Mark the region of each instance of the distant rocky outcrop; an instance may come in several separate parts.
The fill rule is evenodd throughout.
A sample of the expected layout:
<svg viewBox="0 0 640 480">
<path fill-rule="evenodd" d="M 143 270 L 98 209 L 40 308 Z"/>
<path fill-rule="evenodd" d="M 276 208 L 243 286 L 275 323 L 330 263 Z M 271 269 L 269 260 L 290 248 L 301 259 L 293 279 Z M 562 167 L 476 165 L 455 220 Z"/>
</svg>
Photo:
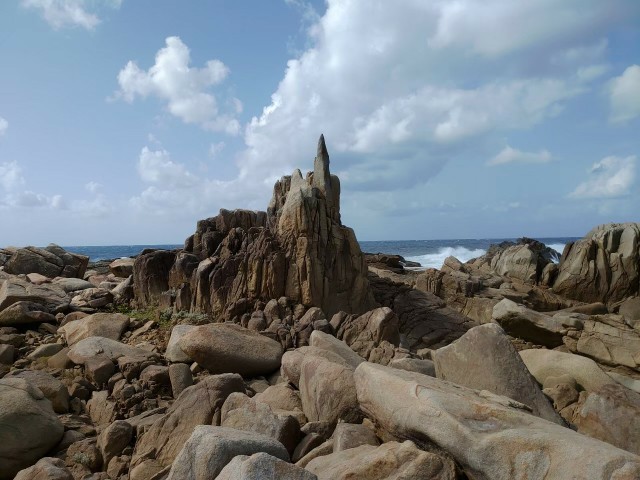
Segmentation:
<svg viewBox="0 0 640 480">
<path fill-rule="evenodd" d="M 362 313 L 376 306 L 368 286 L 366 262 L 352 229 L 342 225 L 340 218 L 340 181 L 329 170 L 329 158 L 324 139 L 321 135 L 313 171 L 304 178 L 299 169 L 276 182 L 272 199 L 266 212 L 221 210 L 218 216 L 198 222 L 196 233 L 186 240 L 184 250 L 177 252 L 143 252 L 134 263 L 134 285 L 137 305 L 160 304 L 194 312 L 205 312 L 227 318 L 252 310 L 255 302 L 286 297 L 299 305 L 320 307 L 328 316 L 340 311 Z"/>
<path fill-rule="evenodd" d="M 13 248 L 11 247 L 0 249 L 0 267 L 4 266 L 4 271 L 10 274 L 39 274 L 49 278 L 62 277 L 69 277 L 82 278 L 88 265 L 89 257 L 69 252 L 55 244 L 51 244 L 44 248 L 39 248 L 31 246 L 20 248 Z"/>
<path fill-rule="evenodd" d="M 640 223 L 603 224 L 593 229 L 581 240 L 571 243 L 566 246 L 561 259 L 557 278 L 553 285 L 553 290 L 560 295 L 586 302 L 600 302 L 611 304 L 640 293 Z"/>
</svg>

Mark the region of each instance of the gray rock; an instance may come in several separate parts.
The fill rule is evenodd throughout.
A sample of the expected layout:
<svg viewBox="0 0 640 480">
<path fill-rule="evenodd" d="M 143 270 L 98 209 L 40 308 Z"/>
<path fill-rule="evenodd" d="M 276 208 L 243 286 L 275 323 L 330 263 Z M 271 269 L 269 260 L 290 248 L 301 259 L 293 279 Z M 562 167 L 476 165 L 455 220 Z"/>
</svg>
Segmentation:
<svg viewBox="0 0 640 480">
<path fill-rule="evenodd" d="M 52 357 L 63 349 L 64 345 L 57 343 L 50 343 L 38 346 L 35 350 L 26 357 L 33 360 L 40 358 Z"/>
<path fill-rule="evenodd" d="M 320 435 L 316 433 L 310 433 L 306 434 L 296 447 L 292 455 L 291 459 L 293 463 L 296 463 L 314 449 L 324 443 L 325 439 Z"/>
<path fill-rule="evenodd" d="M 310 346 L 333 352 L 341 357 L 350 365 L 355 369 L 359 364 L 366 360 L 359 355 L 348 345 L 344 341 L 340 340 L 329 334 L 315 330 L 311 333 L 310 340 Z"/>
<path fill-rule="evenodd" d="M 56 285 L 48 284 L 36 285 L 16 277 L 11 277 L 0 282 L 0 311 L 4 310 L 11 305 L 23 301 L 35 303 L 42 305 L 42 309 L 46 311 L 52 311 L 63 308 L 69 305 L 69 299 L 65 291 Z"/>
<path fill-rule="evenodd" d="M 32 465 L 52 448 L 59 443 L 63 435 L 64 428 L 53 410 L 50 401 L 46 399 L 40 390 L 23 379 L 17 378 L 2 378 L 0 382 L 0 466 L 0 480 L 10 480 L 21 470 Z"/>
<path fill-rule="evenodd" d="M 193 377 L 188 364 L 181 363 L 177 363 L 169 366 L 169 374 L 172 391 L 174 398 L 178 398 L 181 392 L 192 385 L 193 385 Z"/>
<path fill-rule="evenodd" d="M 477 391 L 427 376 L 363 362 L 354 374 L 361 409 L 382 429 L 399 438 L 415 438 L 430 442 L 452 455 L 470 477 L 479 480 L 512 480 L 516 471 L 530 479 L 559 478 L 587 478 L 591 479 L 636 478 L 640 473 L 640 457 L 603 442 L 579 434 L 569 429 L 529 414 L 523 405 L 512 400 L 484 391 Z"/>
<path fill-rule="evenodd" d="M 280 410 L 291 411 L 298 410 L 302 411 L 302 405 L 299 392 L 293 389 L 287 384 L 280 384 L 276 385 L 270 386 L 260 393 L 256 394 L 253 398 L 255 401 L 267 404 L 274 410 Z"/>
<path fill-rule="evenodd" d="M 224 468 L 216 478 L 215 480 L 279 480 L 283 479 L 292 480 L 317 480 L 316 476 L 304 469 L 286 462 L 266 453 L 261 452 L 249 456 L 243 455 L 239 455 L 233 458 Z"/>
<path fill-rule="evenodd" d="M 38 370 L 21 370 L 12 372 L 5 378 L 20 378 L 37 387 L 51 403 L 54 411 L 57 413 L 67 413 L 69 410 L 69 396 L 68 391 L 65 385 L 57 379 L 48 373 Z"/>
<path fill-rule="evenodd" d="M 28 301 L 19 301 L 9 306 L 0 312 L 0 327 L 5 326 L 16 326 L 25 324 L 49 322 L 55 323 L 55 316 L 45 311 L 43 305 Z"/>
<path fill-rule="evenodd" d="M 5 271 L 12 274 L 21 274 L 38 273 L 47 277 L 52 278 L 59 276 L 68 277 L 75 277 L 82 278 L 86 269 L 88 263 L 89 257 L 68 252 L 55 244 L 51 244 L 44 249 L 30 246 L 18 249 L 14 252 L 9 260 L 5 265 Z"/>
<path fill-rule="evenodd" d="M 53 284 L 58 286 L 64 290 L 65 292 L 70 293 L 91 288 L 95 288 L 93 284 L 85 280 L 78 278 L 67 278 L 61 277 L 53 280 Z"/>
<path fill-rule="evenodd" d="M 193 361 L 180 347 L 179 342 L 186 334 L 197 327 L 193 325 L 177 325 L 172 328 L 170 337 L 166 348 L 165 357 L 169 362 L 179 362 L 190 363 Z"/>
<path fill-rule="evenodd" d="M 94 336 L 81 340 L 70 349 L 67 355 L 75 364 L 80 365 L 84 364 L 86 360 L 100 354 L 104 355 L 112 361 L 115 361 L 122 357 L 137 359 L 142 362 L 143 361 L 150 360 L 157 357 L 157 354 L 112 340 L 107 338 Z"/>
<path fill-rule="evenodd" d="M 116 260 L 115 260 L 109 264 L 109 269 L 111 273 L 117 277 L 126 278 L 133 274 L 133 268 L 135 260 L 134 258 L 121 258 Z"/>
<path fill-rule="evenodd" d="M 334 442 L 333 445 L 333 451 L 337 452 L 365 445 L 379 446 L 380 442 L 372 430 L 364 425 L 358 424 L 342 423 L 342 422 L 337 425 L 333 435 Z"/>
<path fill-rule="evenodd" d="M 97 313 L 69 322 L 62 326 L 58 331 L 64 335 L 68 345 L 72 346 L 81 340 L 90 337 L 103 337 L 118 341 L 128 326 L 130 321 L 128 316 L 116 313 Z"/>
<path fill-rule="evenodd" d="M 485 324 L 471 329 L 460 338 L 448 346 L 436 350 L 433 356 L 437 378 L 478 390 L 487 390 L 495 394 L 511 398 L 530 407 L 535 415 L 558 424 L 565 424 L 542 392 L 535 379 L 530 373 L 516 350 L 500 326 L 493 324 Z"/>
<path fill-rule="evenodd" d="M 191 358 L 204 368 L 213 373 L 238 373 L 245 376 L 255 376 L 269 374 L 279 368 L 282 355 L 282 348 L 279 343 L 258 333 L 233 324 L 208 324 L 196 328 L 184 335 L 179 342 L 180 348 Z"/>
<path fill-rule="evenodd" d="M 274 439 L 265 435 L 228 428 L 205 425 L 195 426 L 192 434 L 174 461 L 167 480 L 205 480 L 214 479 L 233 458 L 239 455 L 250 455 L 260 452 L 264 452 L 285 461 L 290 459 L 284 446 Z"/>
<path fill-rule="evenodd" d="M 13 364 L 14 359 L 15 355 L 15 346 L 8 344 L 0 344 L 0 364 L 9 365 Z"/>
<path fill-rule="evenodd" d="M 124 449 L 128 446 L 132 439 L 134 431 L 132 427 L 127 421 L 121 420 L 117 420 L 105 428 L 98 438 L 97 445 L 101 452 L 104 465 L 108 465 L 112 458 L 121 455 Z"/>
<path fill-rule="evenodd" d="M 21 471 L 15 476 L 14 480 L 74 480 L 72 475 L 66 467 L 64 462 L 62 459 L 50 457 L 46 457 L 41 459 L 34 465 Z"/>
<path fill-rule="evenodd" d="M 436 373 L 434 362 L 431 360 L 426 359 L 404 358 L 396 359 L 389 362 L 388 366 L 399 369 L 418 373 L 435 377 Z"/>
<path fill-rule="evenodd" d="M 534 343 L 552 348 L 562 345 L 563 332 L 566 328 L 559 319 L 551 317 L 542 313 L 536 312 L 505 298 L 494 306 L 493 311 L 492 319 L 500 325 L 508 334 Z"/>
</svg>

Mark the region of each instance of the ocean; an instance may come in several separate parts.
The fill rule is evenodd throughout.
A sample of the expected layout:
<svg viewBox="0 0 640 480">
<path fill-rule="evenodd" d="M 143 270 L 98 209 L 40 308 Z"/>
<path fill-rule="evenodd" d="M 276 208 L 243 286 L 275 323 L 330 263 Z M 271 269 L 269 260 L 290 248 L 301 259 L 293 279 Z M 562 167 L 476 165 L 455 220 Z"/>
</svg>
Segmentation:
<svg viewBox="0 0 640 480">
<path fill-rule="evenodd" d="M 466 239 L 432 240 L 380 241 L 359 241 L 363 252 L 374 253 L 399 254 L 408 260 L 420 263 L 424 268 L 441 268 L 446 257 L 453 256 L 464 262 L 484 254 L 489 246 L 506 240 L 515 242 L 515 238 L 498 238 L 494 239 Z M 91 261 L 113 259 L 138 255 L 145 248 L 173 249 L 182 248 L 183 244 L 173 245 L 124 245 L 102 246 L 69 246 L 63 247 L 69 251 L 89 256 Z M 579 239 L 575 237 L 558 237 L 556 238 L 542 238 L 538 239 L 561 254 L 566 243 Z"/>
</svg>

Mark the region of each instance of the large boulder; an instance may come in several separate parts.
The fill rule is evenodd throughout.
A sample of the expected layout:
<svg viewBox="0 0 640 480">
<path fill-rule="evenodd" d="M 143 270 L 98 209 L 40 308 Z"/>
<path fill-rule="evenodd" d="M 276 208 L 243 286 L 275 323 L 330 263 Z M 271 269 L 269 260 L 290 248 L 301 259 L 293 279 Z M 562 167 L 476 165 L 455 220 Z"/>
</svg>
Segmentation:
<svg viewBox="0 0 640 480">
<path fill-rule="evenodd" d="M 569 353 L 552 350 L 540 349 L 529 349 L 518 352 L 527 368 L 540 384 L 544 385 L 549 378 L 568 375 L 575 380 L 578 386 L 587 391 L 595 391 L 606 385 L 615 383 L 594 361 L 586 357 Z"/>
<path fill-rule="evenodd" d="M 172 464 L 176 457 L 198 425 L 220 425 L 220 412 L 225 401 L 232 392 L 244 392 L 244 383 L 241 377 L 235 374 L 224 374 L 207 377 L 201 382 L 182 391 L 178 398 L 161 419 L 157 420 L 137 442 L 131 465 L 133 467 L 151 458 L 159 467 L 166 467 Z"/>
<path fill-rule="evenodd" d="M 45 371 L 35 370 L 14 370 L 8 374 L 5 378 L 22 378 L 30 384 L 37 387 L 51 403 L 54 411 L 61 414 L 69 412 L 69 402 L 70 398 L 67 388 L 62 382 Z"/>
<path fill-rule="evenodd" d="M 109 264 L 109 269 L 111 273 L 117 277 L 126 278 L 133 274 L 135 259 L 127 257 L 125 258 L 120 258 L 115 260 Z"/>
<path fill-rule="evenodd" d="M 116 313 L 96 313 L 77 320 L 70 321 L 58 330 L 58 332 L 64 334 L 67 343 L 70 347 L 83 339 L 90 337 L 101 337 L 108 338 L 112 340 L 119 340 L 129 324 L 129 317 L 125 315 Z"/>
<path fill-rule="evenodd" d="M 0 311 L 1 311 L 14 304 L 22 301 L 34 303 L 41 305 L 45 311 L 53 311 L 68 307 L 70 300 L 66 292 L 59 286 L 52 284 L 34 284 L 15 276 L 11 276 L 3 280 L 0 277 Z"/>
<path fill-rule="evenodd" d="M 567 329 L 561 320 L 542 313 L 537 312 L 506 298 L 494 305 L 492 319 L 502 327 L 508 334 L 534 343 L 552 348 L 562 345 L 563 332 Z"/>
<path fill-rule="evenodd" d="M 573 423 L 577 426 L 578 432 L 601 440 L 640 456 L 640 394 L 617 384 L 602 385 L 598 390 L 589 393 L 576 409 L 573 418 Z"/>
<path fill-rule="evenodd" d="M 0 312 L 0 327 L 5 326 L 17 326 L 25 324 L 38 323 L 56 323 L 55 316 L 45 311 L 47 309 L 43 305 L 29 301 L 19 301 L 9 306 Z"/>
<path fill-rule="evenodd" d="M 51 457 L 46 457 L 41 459 L 34 465 L 21 471 L 15 476 L 14 480 L 74 480 L 74 478 L 69 470 L 66 468 L 65 463 L 62 459 Z"/>
<path fill-rule="evenodd" d="M 390 479 L 455 480 L 457 476 L 453 462 L 442 458 L 435 454 L 418 449 L 412 441 L 406 441 L 401 443 L 392 441 L 379 446 L 365 445 L 345 450 L 337 451 L 329 455 L 321 456 L 310 461 L 305 468 L 316 475 L 319 480 L 385 480 Z"/>
<path fill-rule="evenodd" d="M 88 265 L 89 257 L 68 252 L 55 244 L 51 244 L 43 249 L 31 246 L 15 250 L 8 261 L 4 265 L 6 272 L 13 274 L 22 274 L 37 273 L 50 278 L 59 277 L 57 276 L 82 278 Z"/>
<path fill-rule="evenodd" d="M 274 439 L 268 436 L 253 432 L 247 432 L 230 428 L 207 425 L 196 426 L 192 434 L 174 461 L 167 480 L 206 480 L 215 479 L 227 464 L 235 457 L 239 455 L 252 455 L 259 452 L 264 452 L 284 461 L 289 461 L 289 456 L 284 446 Z"/>
<path fill-rule="evenodd" d="M 176 251 L 158 250 L 144 250 L 135 260 L 133 268 L 133 275 L 134 295 L 136 303 L 139 307 L 154 306 L 159 304 L 159 299 L 160 295 L 169 289 L 168 279 L 169 273 L 176 257 Z"/>
<path fill-rule="evenodd" d="M 364 362 L 355 370 L 355 379 L 360 407 L 381 429 L 398 438 L 433 444 L 451 454 L 469 477 L 478 480 L 509 480 L 515 478 L 526 478 L 530 480 L 540 480 L 553 478 L 632 479 L 640 476 L 640 457 L 603 442 L 579 434 L 569 429 L 530 414 L 521 403 L 488 392 L 473 390 L 431 377 Z"/>
<path fill-rule="evenodd" d="M 493 393 L 511 398 L 530 407 L 535 415 L 558 424 L 564 425 L 562 418 L 557 414 L 520 357 L 502 328 L 495 324 L 486 324 L 471 329 L 460 338 L 448 346 L 436 350 L 433 356 L 437 378 L 478 390 L 487 390 Z"/>
<path fill-rule="evenodd" d="M 68 358 L 76 364 L 80 366 L 98 355 L 106 357 L 112 361 L 116 361 L 122 357 L 141 362 L 152 359 L 157 357 L 157 354 L 143 349 L 131 346 L 108 338 L 94 336 L 82 339 L 72 346 L 67 354 Z"/>
<path fill-rule="evenodd" d="M 310 472 L 304 469 L 286 462 L 267 453 L 261 452 L 250 456 L 244 455 L 239 455 L 233 458 L 225 467 L 214 480 L 277 480 L 283 479 L 290 480 L 317 480 L 316 476 Z"/>
<path fill-rule="evenodd" d="M 171 362 L 182 362 L 186 363 L 193 361 L 180 347 L 179 342 L 186 334 L 197 327 L 193 325 L 183 324 L 179 324 L 172 328 L 170 337 L 168 341 L 165 353 L 165 358 Z"/>
<path fill-rule="evenodd" d="M 254 376 L 270 374 L 279 368 L 282 355 L 282 348 L 279 343 L 256 332 L 234 324 L 208 324 L 195 328 L 184 335 L 179 341 L 180 348 L 187 356 L 212 373 L 238 373 L 244 376 Z"/>
<path fill-rule="evenodd" d="M 553 287 L 554 291 L 569 298 L 591 303 L 595 302 L 614 303 L 639 294 L 640 286 L 640 223 L 603 224 L 593 229 L 581 240 L 566 245 L 560 262 L 558 275 Z"/>
<path fill-rule="evenodd" d="M 11 480 L 21 470 L 34 464 L 59 442 L 63 435 L 64 428 L 52 408 L 51 403 L 38 388 L 20 378 L 5 378 L 0 380 L 0 466 L 0 480 Z"/>
</svg>

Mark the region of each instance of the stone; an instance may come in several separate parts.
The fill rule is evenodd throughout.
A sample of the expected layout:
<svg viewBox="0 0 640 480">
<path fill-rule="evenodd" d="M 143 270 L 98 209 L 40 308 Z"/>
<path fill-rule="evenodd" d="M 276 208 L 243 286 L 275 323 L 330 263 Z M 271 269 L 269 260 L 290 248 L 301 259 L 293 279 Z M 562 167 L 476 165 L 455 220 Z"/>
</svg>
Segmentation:
<svg viewBox="0 0 640 480">
<path fill-rule="evenodd" d="M 133 271 L 135 259 L 126 257 L 128 258 L 121 258 L 115 260 L 109 264 L 109 270 L 114 276 L 122 278 L 126 278 L 133 274 Z"/>
<path fill-rule="evenodd" d="M 563 425 L 565 424 L 543 393 L 502 328 L 495 324 L 485 324 L 471 329 L 456 341 L 435 351 L 433 357 L 437 378 L 478 390 L 487 390 L 495 394 L 511 398 L 531 408 L 533 414 L 550 421 Z"/>
<path fill-rule="evenodd" d="M 302 405 L 299 392 L 293 389 L 287 384 L 279 384 L 277 385 L 270 386 L 263 391 L 257 394 L 253 398 L 255 401 L 269 405 L 274 410 L 292 411 L 297 410 L 302 411 Z"/>
<path fill-rule="evenodd" d="M 165 357 L 169 362 L 180 362 L 189 363 L 193 361 L 180 347 L 179 342 L 187 333 L 198 327 L 192 325 L 180 324 L 182 325 L 177 325 L 172 328 L 170 337 L 166 348 Z"/>
<path fill-rule="evenodd" d="M 298 444 L 295 449 L 291 457 L 292 462 L 295 463 L 305 456 L 311 451 L 322 444 L 326 440 L 322 436 L 316 433 L 307 433 L 303 438 Z"/>
<path fill-rule="evenodd" d="M 244 382 L 238 374 L 224 374 L 207 377 L 197 384 L 184 390 L 162 418 L 155 422 L 137 443 L 132 460 L 132 468 L 144 460 L 153 459 L 163 468 L 171 465 L 176 457 L 198 425 L 220 424 L 220 412 L 225 401 L 232 392 L 244 392 Z"/>
<path fill-rule="evenodd" d="M 563 332 L 567 328 L 558 319 L 532 310 L 522 305 L 517 304 L 511 300 L 505 298 L 493 307 L 493 312 L 492 319 L 500 325 L 509 335 L 529 341 L 539 345 L 543 345 L 552 348 L 562 345 Z"/>
<path fill-rule="evenodd" d="M 305 455 L 296 462 L 296 466 L 300 467 L 305 468 L 310 461 L 314 459 L 319 457 L 328 455 L 333 452 L 333 439 L 330 439 L 311 450 Z"/>
<path fill-rule="evenodd" d="M 15 357 L 15 350 L 16 350 L 14 346 L 9 344 L 0 344 L 0 364 L 10 365 L 14 363 L 13 362 Z"/>
<path fill-rule="evenodd" d="M 79 464 L 83 467 L 81 470 L 88 473 L 99 470 L 103 465 L 102 458 L 99 450 L 96 445 L 96 438 L 88 438 L 75 442 L 68 447 L 66 456 L 69 464 L 71 464 L 72 471 L 74 471 L 73 467 Z"/>
<path fill-rule="evenodd" d="M 399 369 L 418 373 L 435 377 L 436 375 L 435 365 L 432 360 L 411 358 L 392 359 L 389 363 L 388 366 Z"/>
<path fill-rule="evenodd" d="M 70 304 L 73 309 L 95 309 L 106 306 L 113 301 L 113 294 L 108 289 L 102 288 L 90 288 L 76 293 L 71 300 Z"/>
<path fill-rule="evenodd" d="M 640 457 L 603 442 L 579 434 L 567 428 L 529 414 L 524 406 L 513 400 L 483 391 L 473 390 L 431 377 L 364 362 L 356 370 L 354 374 L 360 406 L 367 416 L 373 420 L 379 428 L 400 439 L 409 437 L 435 445 L 454 457 L 468 477 L 480 480 L 505 480 L 514 478 L 513 473 L 518 472 L 528 479 L 558 478 L 578 478 L 601 479 L 619 478 L 630 479 L 640 476 Z"/>
<path fill-rule="evenodd" d="M 66 386 L 60 381 L 48 373 L 37 370 L 21 370 L 12 372 L 4 378 L 20 378 L 37 387 L 51 403 L 53 410 L 57 413 L 67 413 L 69 410 L 69 395 Z"/>
<path fill-rule="evenodd" d="M 216 480 L 278 480 L 282 479 L 293 480 L 318 480 L 315 475 L 302 468 L 295 466 L 266 453 L 260 452 L 249 456 L 243 455 L 239 455 L 235 457 L 227 464 L 216 478 Z"/>
<path fill-rule="evenodd" d="M 640 223 L 613 223 L 598 226 L 589 232 L 583 239 L 567 244 L 561 259 L 557 278 L 553 285 L 553 291 L 566 297 L 590 303 L 595 302 L 614 303 L 639 294 L 640 264 Z"/>
<path fill-rule="evenodd" d="M 334 424 L 341 420 L 357 424 L 363 417 L 358 405 L 353 377 L 353 371 L 351 367 L 336 363 L 317 356 L 306 356 L 301 363 L 299 388 L 304 413 L 309 421 L 324 421 Z"/>
<path fill-rule="evenodd" d="M 333 445 L 333 451 L 337 452 L 365 445 L 378 446 L 380 443 L 374 432 L 369 428 L 362 424 L 353 424 L 341 422 L 336 425 L 333 435 L 334 442 Z"/>
<path fill-rule="evenodd" d="M 188 365 L 183 363 L 177 363 L 169 366 L 169 375 L 173 397 L 177 399 L 181 392 L 192 385 L 193 385 L 193 377 Z"/>
<path fill-rule="evenodd" d="M 333 336 L 316 330 L 311 333 L 310 340 L 310 346 L 333 352 L 341 357 L 355 369 L 359 364 L 366 360 L 357 353 L 344 341 L 340 340 Z"/>
<path fill-rule="evenodd" d="M 563 375 L 568 375 L 576 381 L 580 388 L 589 391 L 595 391 L 607 384 L 615 383 L 614 381 L 602 371 L 598 365 L 591 359 L 578 355 L 553 350 L 539 349 L 529 349 L 518 352 L 527 368 L 540 384 L 545 385 L 547 377 L 557 377 Z"/>
<path fill-rule="evenodd" d="M 69 305 L 69 298 L 62 288 L 52 284 L 48 284 L 36 285 L 14 276 L 1 281 L 0 290 L 0 312 L 2 312 L 8 307 L 18 302 L 24 301 L 41 305 L 41 310 L 45 311 L 54 311 L 58 309 L 63 309 Z"/>
<path fill-rule="evenodd" d="M 21 470 L 34 464 L 59 442 L 63 436 L 64 428 L 53 410 L 50 400 L 46 399 L 40 390 L 23 379 L 19 378 L 1 378 L 0 383 L 0 466 L 0 480 L 11 480 Z"/>
<path fill-rule="evenodd" d="M 69 348 L 65 347 L 55 354 L 48 358 L 47 363 L 48 367 L 53 368 L 63 369 L 72 368 L 74 364 L 68 357 Z"/>
<path fill-rule="evenodd" d="M 59 276 L 82 278 L 86 269 L 88 263 L 89 257 L 68 252 L 55 244 L 51 244 L 43 249 L 31 246 L 18 249 L 14 252 L 9 260 L 4 266 L 6 272 L 16 275 L 21 274 L 38 273 L 47 277 L 52 278 Z"/>
<path fill-rule="evenodd" d="M 101 337 L 108 338 L 112 340 L 119 340 L 126 329 L 129 325 L 130 321 L 128 316 L 116 313 L 97 313 L 69 322 L 58 330 L 64 335 L 68 345 L 72 346 L 81 340 L 90 337 Z"/>
<path fill-rule="evenodd" d="M 640 454 L 640 394 L 617 384 L 605 385 L 593 392 L 589 392 L 584 401 L 579 404 L 573 417 L 573 422 L 579 433 L 601 440 L 638 455 Z"/>
<path fill-rule="evenodd" d="M 167 480 L 202 480 L 215 479 L 227 464 L 235 457 L 239 455 L 251 455 L 255 453 L 264 452 L 286 462 L 290 458 L 285 448 L 278 442 L 272 438 L 261 434 L 208 425 L 196 426 L 192 434 L 174 461 Z"/>
<path fill-rule="evenodd" d="M 73 476 L 65 466 L 65 464 L 62 459 L 50 457 L 45 457 L 41 459 L 34 465 L 17 473 L 14 480 L 74 480 Z"/>
<path fill-rule="evenodd" d="M 97 445 L 100 450 L 103 460 L 104 465 L 109 465 L 112 458 L 119 456 L 132 440 L 134 431 L 132 427 L 127 421 L 121 420 L 116 420 L 103 430 L 98 438 Z"/>
<path fill-rule="evenodd" d="M 54 279 L 52 283 L 68 293 L 70 293 L 91 288 L 94 288 L 94 286 L 91 282 L 78 278 L 68 278 L 60 277 L 55 279 Z"/>
<path fill-rule="evenodd" d="M 187 355 L 212 373 L 238 373 L 245 376 L 255 376 L 269 374 L 279 368 L 282 355 L 282 348 L 279 343 L 267 337 L 234 324 L 209 324 L 195 328 L 182 337 L 179 343 L 180 347 Z"/>
<path fill-rule="evenodd" d="M 105 385 L 114 373 L 116 368 L 112 360 L 108 357 L 101 354 L 88 358 L 84 361 L 85 376 L 99 387 Z"/>
<path fill-rule="evenodd" d="M 83 339 L 78 342 L 71 347 L 67 355 L 75 364 L 80 365 L 84 364 L 86 360 L 100 354 L 108 358 L 112 361 L 116 361 L 123 357 L 135 359 L 141 362 L 156 358 L 157 354 L 138 348 L 107 338 L 94 336 Z"/>
<path fill-rule="evenodd" d="M 16 326 L 33 323 L 51 322 L 55 323 L 55 316 L 43 310 L 44 309 L 43 305 L 28 301 L 19 301 L 9 306 L 0 312 L 0 327 L 5 326 Z"/>
<path fill-rule="evenodd" d="M 627 324 L 635 328 L 636 325 L 640 324 L 640 297 L 634 297 L 626 300 L 620 305 L 619 310 L 619 314 L 623 316 Z"/>
<path fill-rule="evenodd" d="M 564 383 L 560 383 L 552 387 L 544 388 L 543 393 L 553 400 L 554 409 L 559 412 L 568 406 L 578 401 L 579 394 L 575 387 L 570 384 Z"/>
<path fill-rule="evenodd" d="M 413 442 L 407 441 L 401 443 L 392 441 L 379 446 L 366 445 L 339 451 L 313 459 L 304 467 L 309 471 L 317 475 L 319 480 L 362 480 L 407 479 L 452 480 L 456 479 L 455 468 L 451 461 L 447 461 L 435 454 L 423 451 L 417 448 Z"/>
<path fill-rule="evenodd" d="M 254 400 L 241 393 L 232 393 L 227 398 L 221 411 L 221 426 L 249 432 L 254 432 L 268 436 L 277 440 L 292 454 L 301 437 L 299 423 L 295 418 L 289 415 L 274 413 L 268 405 Z"/>
<path fill-rule="evenodd" d="M 39 346 L 32 352 L 26 358 L 34 360 L 40 358 L 46 358 L 51 357 L 59 352 L 64 349 L 64 345 L 57 343 L 51 343 L 47 344 L 43 344 Z"/>
<path fill-rule="evenodd" d="M 352 369 L 356 369 L 352 362 L 348 361 L 342 356 L 333 351 L 311 346 L 306 346 L 293 350 L 289 350 L 283 355 L 281 365 L 281 376 L 289 382 L 299 388 L 302 361 L 307 357 L 313 356 L 323 358 L 331 362 L 339 364 Z"/>
<path fill-rule="evenodd" d="M 133 268 L 133 285 L 135 302 L 138 307 L 142 307 L 158 305 L 160 295 L 169 289 L 168 279 L 171 268 L 176 258 L 176 252 L 163 250 L 144 250 L 135 260 Z"/>
<path fill-rule="evenodd" d="M 382 307 L 368 312 L 358 317 L 350 317 L 341 323 L 336 333 L 337 338 L 341 339 L 353 350 L 363 358 L 371 361 L 373 350 L 385 341 L 394 346 L 398 346 L 400 342 L 399 325 L 399 320 L 395 313 L 388 307 Z M 389 358 L 382 363 L 386 364 L 391 359 Z"/>
<path fill-rule="evenodd" d="M 109 399 L 109 392 L 105 390 L 91 392 L 91 398 L 87 403 L 87 410 L 93 423 L 97 425 L 107 425 L 113 422 L 117 414 L 116 409 L 116 405 L 114 401 Z"/>
</svg>

